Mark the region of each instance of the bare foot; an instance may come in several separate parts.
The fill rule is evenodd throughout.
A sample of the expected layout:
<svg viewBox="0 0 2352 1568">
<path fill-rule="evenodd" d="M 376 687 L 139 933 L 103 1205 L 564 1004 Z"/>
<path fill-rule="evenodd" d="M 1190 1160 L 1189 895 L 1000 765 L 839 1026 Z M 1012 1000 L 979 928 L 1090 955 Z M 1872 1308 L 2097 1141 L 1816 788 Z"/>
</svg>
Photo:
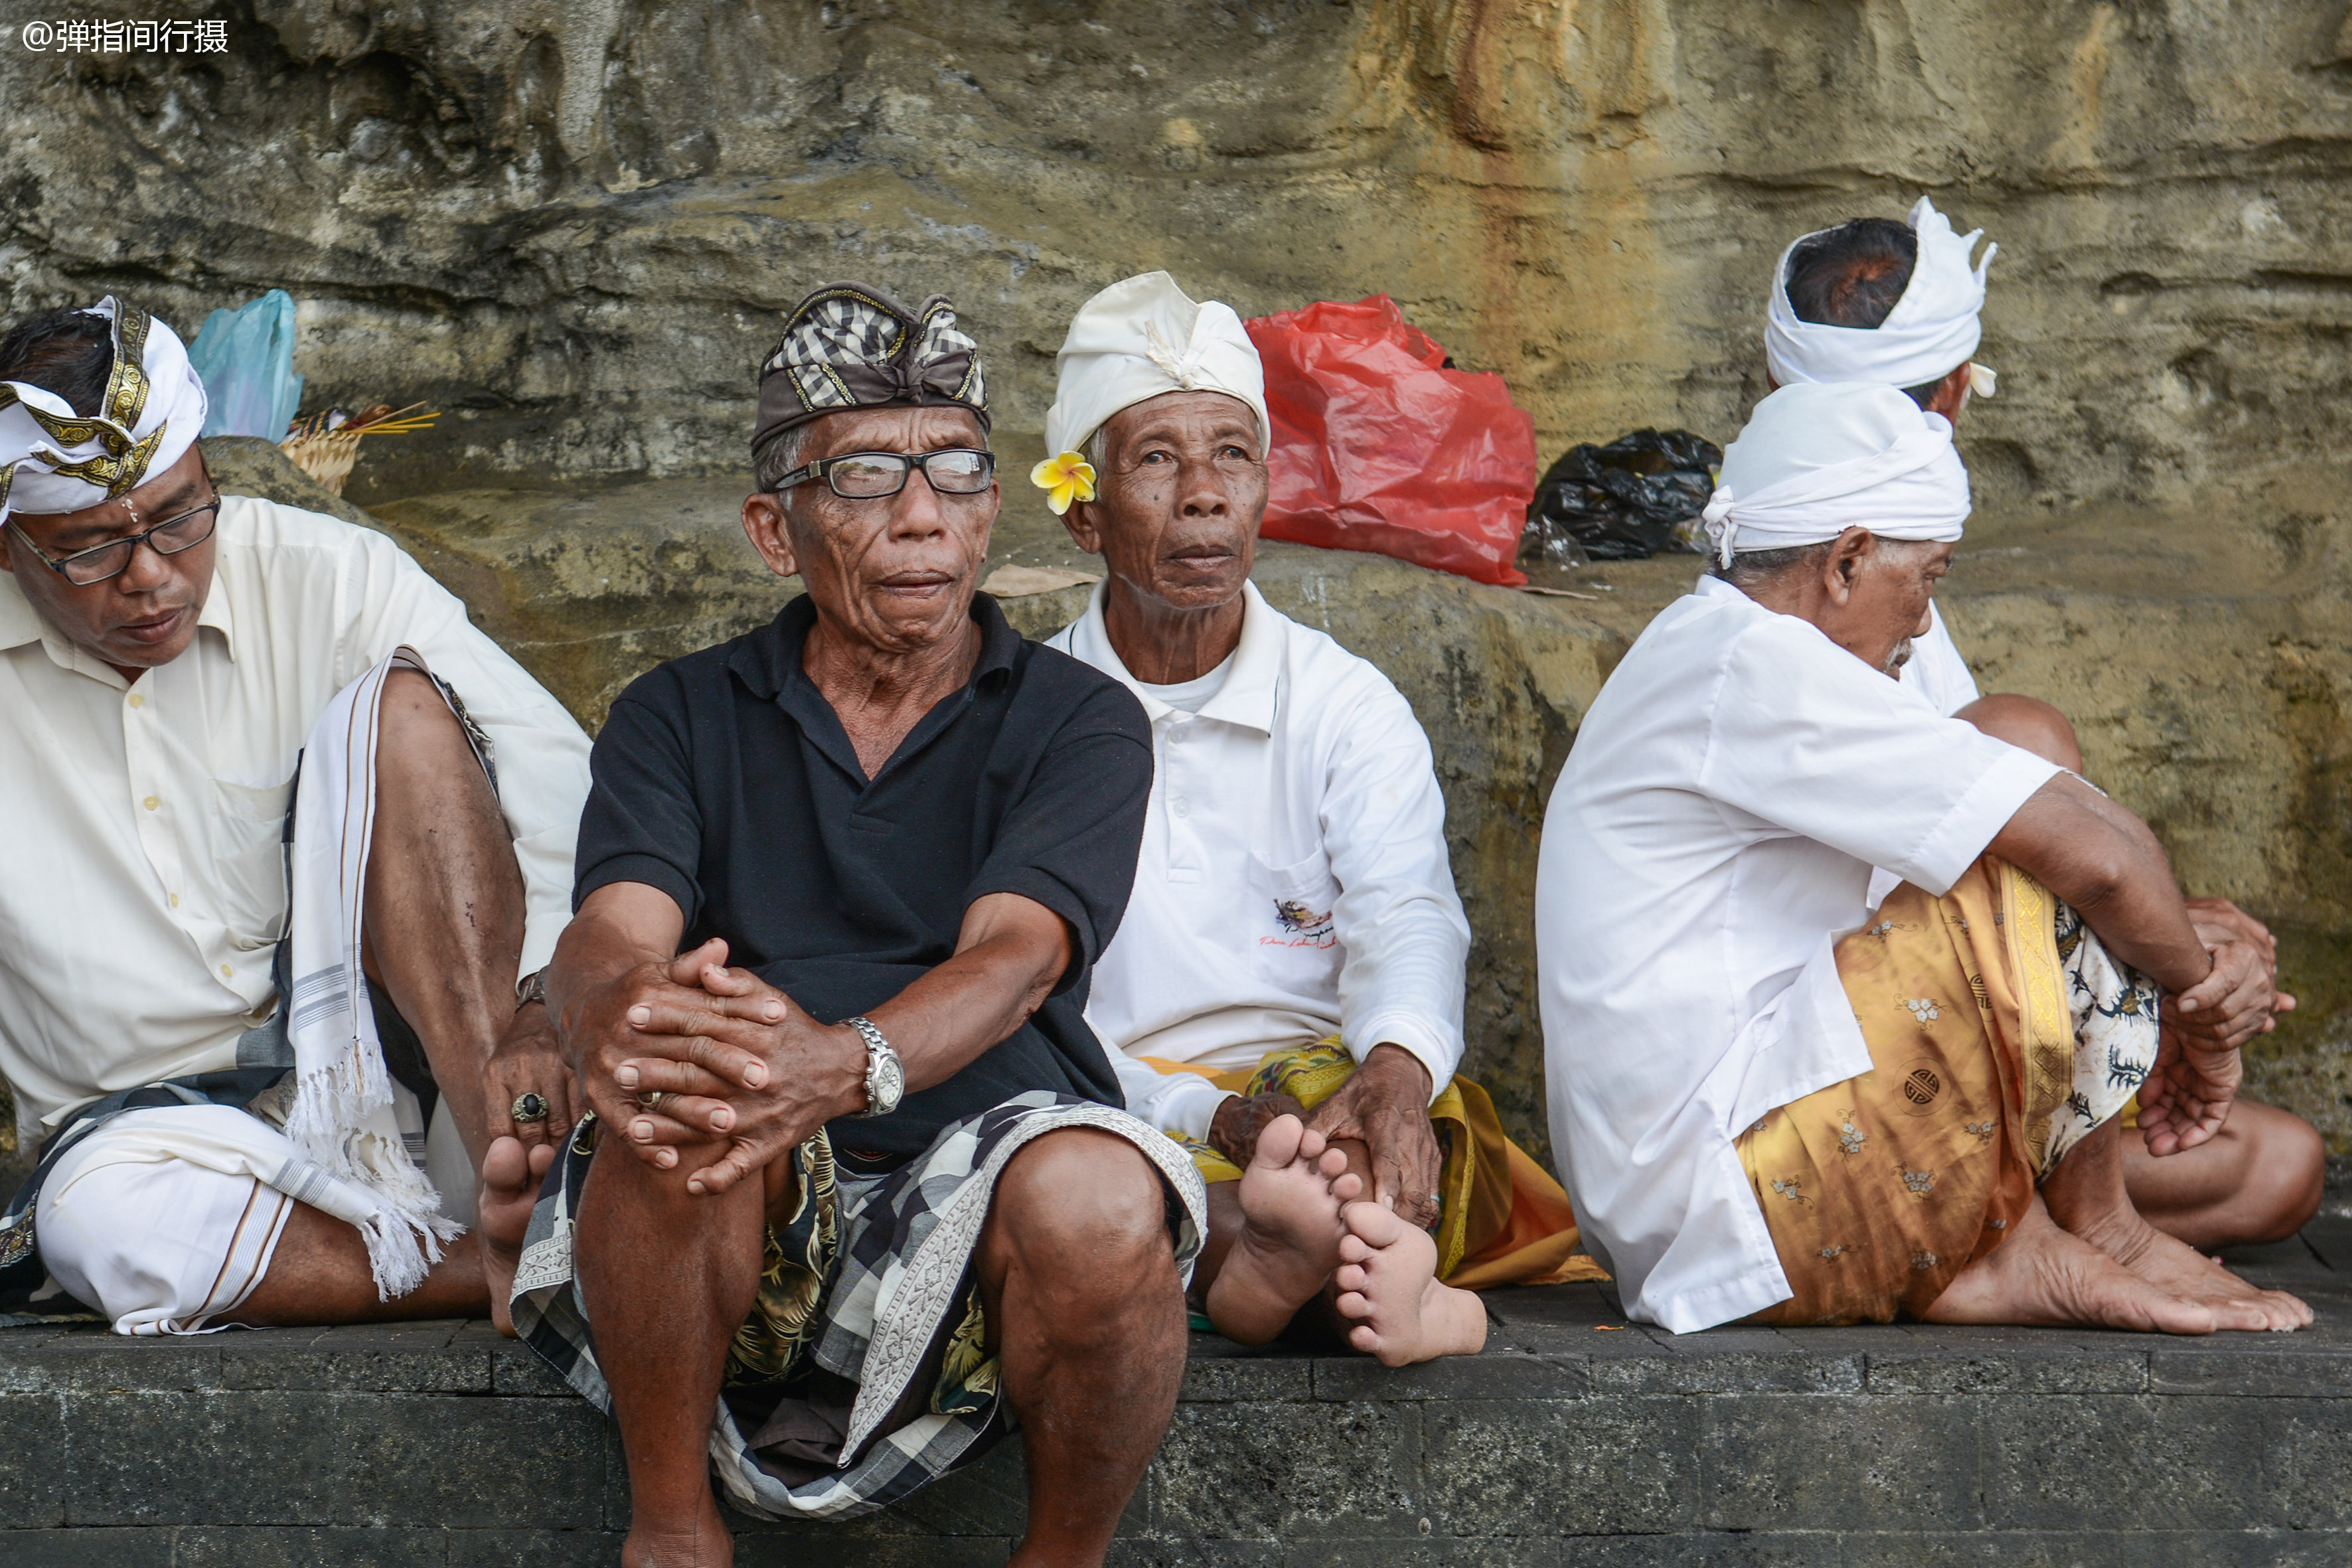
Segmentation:
<svg viewBox="0 0 2352 1568">
<path fill-rule="evenodd" d="M 1351 1345 L 1392 1368 L 1451 1354 L 1475 1354 L 1485 1344 L 1488 1324 L 1484 1304 L 1475 1294 L 1445 1286 L 1434 1278 L 1437 1257 L 1434 1238 L 1378 1203 L 1357 1201 L 1342 1211 L 1349 1233 L 1340 1245 L 1344 1264 L 1334 1278 L 1341 1292 L 1335 1305 L 1344 1317 L 1357 1321 L 1347 1335 Z"/>
<path fill-rule="evenodd" d="M 2285 1292 L 2263 1289 L 2229 1272 L 2219 1261 L 2154 1228 L 2136 1214 L 2084 1237 L 2159 1289 L 2206 1307 L 2213 1313 L 2219 1330 L 2291 1331 L 2309 1325 L 2314 1316 L 2306 1303 Z"/>
<path fill-rule="evenodd" d="M 2210 1334 L 2219 1326 L 2214 1311 L 2206 1304 L 2170 1293 L 2129 1269 L 2090 1243 L 2058 1227 L 2039 1194 L 1996 1249 L 1961 1272 L 1924 1315 L 1933 1322 L 2033 1326 L 2086 1325 L 2190 1335 Z"/>
<path fill-rule="evenodd" d="M 1262 1344 L 1279 1334 L 1301 1307 L 1318 1294 L 1340 1261 L 1341 1206 L 1360 1190 L 1360 1180 L 1346 1171 L 1346 1157 L 1291 1115 L 1270 1121 L 1259 1133 L 1255 1152 L 1238 1185 L 1244 1223 L 1205 1299 L 1206 1312 L 1220 1333 L 1242 1344 Z"/>
<path fill-rule="evenodd" d="M 511 1288 L 537 1193 L 556 1152 L 552 1145 L 541 1142 L 526 1151 L 523 1143 L 509 1135 L 497 1138 L 485 1153 L 478 1193 L 476 1232 L 479 1239 L 492 1320 L 500 1334 L 515 1336 L 509 1309 Z"/>
</svg>

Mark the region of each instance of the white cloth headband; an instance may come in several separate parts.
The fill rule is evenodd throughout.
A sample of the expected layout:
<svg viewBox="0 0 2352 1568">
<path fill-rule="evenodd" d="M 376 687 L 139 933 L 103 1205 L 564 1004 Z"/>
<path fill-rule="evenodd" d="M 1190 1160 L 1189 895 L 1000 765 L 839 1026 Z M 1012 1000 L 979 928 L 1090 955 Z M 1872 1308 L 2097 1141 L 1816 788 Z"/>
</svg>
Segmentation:
<svg viewBox="0 0 2352 1568">
<path fill-rule="evenodd" d="M 112 322 L 113 361 L 100 415 L 84 418 L 57 394 L 26 382 L 0 382 L 0 525 L 16 510 L 37 514 L 77 511 L 119 497 L 177 462 L 200 434 L 207 410 L 207 395 L 179 337 L 163 322 L 109 296 L 85 312 Z"/>
<path fill-rule="evenodd" d="M 1261 441 L 1270 440 L 1262 363 L 1235 310 L 1220 301 L 1194 302 L 1166 271 L 1136 276 L 1105 289 L 1079 308 L 1057 356 L 1057 395 L 1045 420 L 1048 457 L 1078 449 L 1106 421 L 1127 407 L 1171 391 L 1203 390 L 1226 394 L 1247 405 L 1257 417 Z"/>
<path fill-rule="evenodd" d="M 1844 328 L 1801 320 L 1790 303 L 1786 285 L 1791 255 L 1812 235 L 1801 237 L 1783 252 L 1776 267 L 1765 331 L 1768 369 L 1781 387 L 1803 383 L 1872 382 L 1896 387 L 1920 386 L 1938 380 L 1972 357 L 1981 339 L 1979 315 L 1986 295 L 1986 272 L 1999 247 L 1989 243 L 1972 269 L 1969 255 L 1983 230 L 1956 237 L 1949 221 L 1923 196 L 1908 216 L 1918 245 L 1916 265 L 1902 298 L 1876 329 Z M 1976 392 L 1991 396 L 1994 380 L 1989 372 L 1974 383 Z"/>
<path fill-rule="evenodd" d="M 1717 487 L 1703 513 L 1705 528 L 1720 563 L 1727 568 L 1735 552 L 1793 548 L 1834 540 L 1849 528 L 1863 527 L 1880 537 L 1904 541 L 1958 541 L 1971 508 L 1968 476 L 1952 445 L 1952 426 L 1943 416 L 1923 411 L 1900 391 L 1883 384 L 1811 384 L 1786 385 L 1763 400 L 1726 455 Z"/>
</svg>

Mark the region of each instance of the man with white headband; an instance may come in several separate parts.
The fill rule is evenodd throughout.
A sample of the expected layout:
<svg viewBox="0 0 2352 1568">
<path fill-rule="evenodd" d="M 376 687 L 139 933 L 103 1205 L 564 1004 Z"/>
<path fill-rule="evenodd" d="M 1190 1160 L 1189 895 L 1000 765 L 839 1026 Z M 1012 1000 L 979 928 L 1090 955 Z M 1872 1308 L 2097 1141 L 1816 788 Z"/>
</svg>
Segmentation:
<svg viewBox="0 0 2352 1568">
<path fill-rule="evenodd" d="M 1973 395 L 1993 396 L 1997 378 L 1976 361 L 1988 268 L 1999 247 L 1989 242 L 1972 261 L 1981 230 L 1962 235 L 1923 196 L 1905 222 L 1861 217 L 1801 237 L 1781 253 L 1769 302 L 1765 332 L 1769 379 L 1775 387 L 1810 383 L 1869 382 L 1901 388 L 1919 407 L 1957 423 Z M 2175 1159 L 2156 1160 L 2127 1141 L 2125 1168 L 2133 1198 L 2154 1225 L 2206 1249 L 2291 1237 L 2315 1211 L 2325 1185 L 2325 1145 L 2309 1122 L 2276 1107 L 2241 1101 L 2221 1134 Z M 2080 773 L 2084 766 L 2074 727 L 2055 706 L 2019 694 L 1983 697 L 1939 615 L 1931 607 L 1927 630 L 1914 641 L 1899 679 L 1944 713 L 1964 716 Z M 2267 929 L 2224 899 L 2197 899 L 2189 905 L 2200 931 L 2226 928 L 2256 942 L 2275 963 L 2275 942 Z"/>
<path fill-rule="evenodd" d="M 1103 557 L 1108 570 L 1083 618 L 1050 641 L 1133 690 L 1151 721 L 1155 771 L 1138 875 L 1121 928 L 1098 963 L 1087 1015 L 1114 1056 L 1130 1110 L 1186 1143 L 1210 1184 L 1211 1235 L 1193 1287 L 1209 1317 L 1228 1338 L 1262 1343 L 1307 1308 L 1312 1319 L 1391 1365 L 1479 1349 L 1486 1331 L 1483 1304 L 1440 1276 L 1486 1283 L 1553 1275 L 1575 1241 L 1558 1193 L 1542 1260 L 1485 1258 L 1514 1205 L 1507 1162 L 1474 1171 L 1472 1121 L 1497 1149 L 1503 1134 L 1482 1091 L 1458 1079 L 1468 930 L 1453 882 L 1430 748 L 1410 706 L 1374 666 L 1274 609 L 1247 581 L 1268 492 L 1265 378 L 1258 353 L 1232 308 L 1192 300 L 1165 271 L 1115 283 L 1080 308 L 1059 353 L 1057 398 L 1046 416 L 1049 458 L 1034 475 L 1081 548 Z M 1433 1126 L 1452 1128 L 1461 1154 L 1448 1163 Z"/>
<path fill-rule="evenodd" d="M 587 741 L 572 719 L 387 537 L 326 516 L 215 490 L 198 445 L 206 393 L 173 330 L 128 302 L 37 316 L 0 338 L 0 1069 L 15 1091 L 19 1137 L 42 1152 L 36 1173 L 0 1218 L 0 1310 L 88 1304 L 128 1334 L 487 1313 L 490 1296 L 470 1219 L 477 1162 L 497 1134 L 518 1131 L 547 1163 L 547 1124 L 572 1101 L 546 1009 L 530 985 L 567 918 L 574 826 L 587 789 Z"/>
<path fill-rule="evenodd" d="M 1706 519 L 1714 552 L 1707 586 L 1663 611 L 1615 670 L 1587 714 L 1548 808 L 1537 886 L 1538 947 L 1553 1138 L 1587 1239 L 1615 1272 L 1628 1313 L 1681 1332 L 1741 1319 L 1780 1324 L 1888 1321 L 2089 1324 L 2185 1333 L 2301 1327 L 2310 1312 L 2292 1297 L 2256 1290 L 2141 1219 L 2123 1190 L 2116 1111 L 2138 1089 L 2150 1146 L 2195 1146 L 2221 1127 L 2239 1078 L 2238 1050 L 2278 1005 L 2262 948 L 2237 935 L 2200 939 L 2155 839 L 2143 824 L 2056 763 L 1921 702 L 1894 679 L 1961 534 L 1969 492 L 1946 420 L 1886 385 L 1809 383 L 1769 395 L 1729 451 Z M 1903 879 L 1874 910 L 1867 900 L 1874 866 Z"/>
</svg>

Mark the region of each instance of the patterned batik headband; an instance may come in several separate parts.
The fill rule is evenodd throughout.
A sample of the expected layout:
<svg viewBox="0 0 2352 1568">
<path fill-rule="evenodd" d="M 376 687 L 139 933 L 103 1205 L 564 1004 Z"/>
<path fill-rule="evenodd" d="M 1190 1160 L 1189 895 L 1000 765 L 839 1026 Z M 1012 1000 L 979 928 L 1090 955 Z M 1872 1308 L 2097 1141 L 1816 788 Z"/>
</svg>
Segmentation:
<svg viewBox="0 0 2352 1568">
<path fill-rule="evenodd" d="M 974 341 L 958 328 L 954 309 L 946 296 L 931 295 L 911 311 L 887 292 L 856 282 L 824 285 L 803 300 L 787 318 L 783 337 L 761 366 L 754 452 L 776 434 L 827 414 L 888 406 L 954 405 L 969 409 L 988 430 L 982 365 Z"/>
</svg>

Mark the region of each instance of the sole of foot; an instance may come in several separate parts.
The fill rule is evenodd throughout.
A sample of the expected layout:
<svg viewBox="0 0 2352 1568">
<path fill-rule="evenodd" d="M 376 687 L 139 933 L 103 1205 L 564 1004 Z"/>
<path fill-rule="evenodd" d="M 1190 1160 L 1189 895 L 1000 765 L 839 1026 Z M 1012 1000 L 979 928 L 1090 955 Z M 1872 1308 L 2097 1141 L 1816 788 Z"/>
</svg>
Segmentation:
<svg viewBox="0 0 2352 1568">
<path fill-rule="evenodd" d="M 1244 1224 L 1205 1296 L 1206 1313 L 1220 1333 L 1243 1344 L 1270 1342 L 1324 1286 L 1340 1262 L 1339 1246 L 1346 1232 L 1339 1210 L 1360 1188 L 1360 1179 L 1346 1171 L 1345 1156 L 1287 1114 L 1265 1125 L 1239 1185 Z"/>
<path fill-rule="evenodd" d="M 2038 1194 L 2003 1243 L 1957 1277 L 1924 1316 L 1932 1322 L 2028 1326 L 2092 1326 L 2183 1335 L 2209 1335 L 2220 1326 L 2210 1308 L 2158 1287 L 2095 1247 L 2055 1225 Z"/>
<path fill-rule="evenodd" d="M 1488 1324 L 1484 1304 L 1475 1294 L 1445 1286 L 1434 1278 L 1438 1252 L 1433 1238 L 1378 1203 L 1355 1201 L 1342 1212 L 1349 1233 L 1341 1244 L 1343 1264 L 1335 1276 L 1338 1311 L 1355 1323 L 1347 1335 L 1353 1348 L 1395 1368 L 1447 1355 L 1475 1354 L 1485 1345 Z"/>
<path fill-rule="evenodd" d="M 514 1336 L 509 1307 L 511 1288 L 538 1190 L 554 1159 L 554 1146 L 543 1142 L 529 1147 L 509 1135 L 496 1139 L 485 1154 L 477 1201 L 477 1224 L 493 1323 L 500 1333 Z"/>
</svg>

